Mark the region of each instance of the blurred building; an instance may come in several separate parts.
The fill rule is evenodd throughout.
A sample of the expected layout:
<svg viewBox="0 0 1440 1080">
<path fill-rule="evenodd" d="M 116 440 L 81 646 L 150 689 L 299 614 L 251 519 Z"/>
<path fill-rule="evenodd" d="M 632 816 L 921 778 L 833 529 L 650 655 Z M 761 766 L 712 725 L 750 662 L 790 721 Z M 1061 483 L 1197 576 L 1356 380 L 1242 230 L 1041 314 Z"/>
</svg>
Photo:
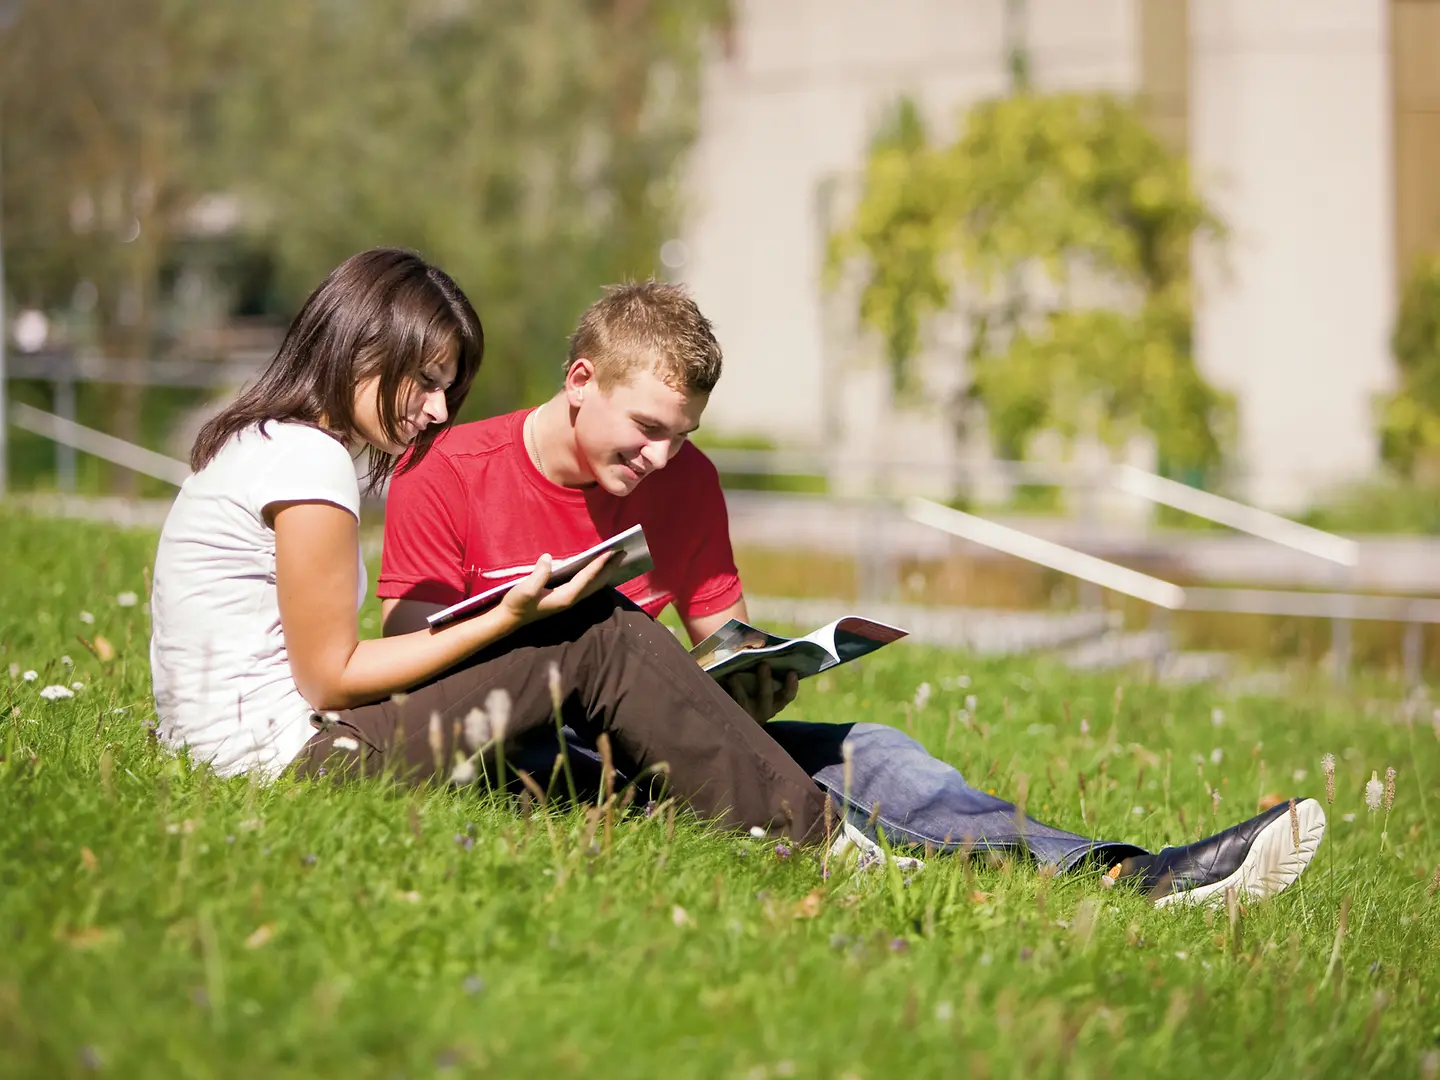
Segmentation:
<svg viewBox="0 0 1440 1080">
<path fill-rule="evenodd" d="M 896 409 L 852 313 L 821 290 L 825 230 L 856 180 L 876 124 L 901 93 L 916 98 L 938 132 L 950 137 L 964 105 L 1008 91 L 1007 40 L 1021 17 L 1032 82 L 1038 90 L 1102 90 L 1139 95 L 1162 134 L 1189 154 L 1197 179 L 1232 231 L 1223 263 L 1198 252 L 1198 362 L 1213 381 L 1237 395 L 1242 413 L 1237 469 L 1243 492 L 1262 504 L 1293 508 L 1329 485 L 1366 474 L 1377 461 L 1371 398 L 1391 383 L 1390 337 L 1399 280 L 1417 253 L 1440 248 L 1440 3 L 1418 0 L 926 0 L 740 0 L 731 41 L 708 68 L 700 137 L 692 163 L 690 215 L 678 268 L 719 328 L 728 366 L 710 409 L 714 428 L 763 434 L 782 445 L 826 446 L 857 465 L 882 454 L 944 463 L 978 448 L 956 446 L 940 407 Z M 939 402 L 959 363 L 945 343 L 964 334 L 940 321 L 928 365 Z"/>
</svg>

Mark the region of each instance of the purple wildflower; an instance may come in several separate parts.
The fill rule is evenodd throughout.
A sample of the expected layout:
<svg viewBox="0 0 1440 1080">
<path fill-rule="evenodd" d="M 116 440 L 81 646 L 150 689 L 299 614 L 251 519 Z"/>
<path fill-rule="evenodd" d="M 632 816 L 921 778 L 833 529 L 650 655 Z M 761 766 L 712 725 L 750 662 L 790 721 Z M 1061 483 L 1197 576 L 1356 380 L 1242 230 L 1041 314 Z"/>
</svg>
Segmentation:
<svg viewBox="0 0 1440 1080">
<path fill-rule="evenodd" d="M 775 845 L 775 853 L 778 859 L 782 861 L 789 859 L 792 854 L 792 847 L 782 842 Z"/>
</svg>

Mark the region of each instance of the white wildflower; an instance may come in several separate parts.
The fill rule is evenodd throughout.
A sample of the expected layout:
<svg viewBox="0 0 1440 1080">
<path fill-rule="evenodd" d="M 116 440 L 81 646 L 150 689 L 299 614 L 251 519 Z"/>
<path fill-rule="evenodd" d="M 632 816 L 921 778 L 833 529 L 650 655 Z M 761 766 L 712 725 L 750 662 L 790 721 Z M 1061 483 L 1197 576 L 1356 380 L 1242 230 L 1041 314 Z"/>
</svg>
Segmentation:
<svg viewBox="0 0 1440 1080">
<path fill-rule="evenodd" d="M 84 689 L 84 683 L 77 681 L 71 683 L 71 689 L 75 691 L 80 691 Z"/>
<path fill-rule="evenodd" d="M 965 689 L 969 688 L 972 684 L 971 678 L 967 675 L 960 675 L 957 680 L 957 684 L 960 688 Z"/>
<path fill-rule="evenodd" d="M 69 655 L 61 655 L 60 660 L 61 664 L 67 667 L 73 667 L 74 661 Z"/>
<path fill-rule="evenodd" d="M 41 697 L 47 700 L 52 701 L 74 697 L 74 692 L 69 688 L 59 684 L 55 685 L 49 685 L 43 688 L 39 692 Z"/>
<path fill-rule="evenodd" d="M 1292 778 L 1295 783 L 1302 783 L 1308 778 L 1308 772 L 1304 769 L 1296 769 L 1292 774 Z"/>
<path fill-rule="evenodd" d="M 1219 748 L 1213 748 L 1210 754 L 1210 762 L 1214 765 L 1220 765 L 1223 759 L 1223 751 Z"/>
<path fill-rule="evenodd" d="M 758 839 L 763 839 L 766 834 L 764 829 L 759 826 L 752 826 L 749 831 L 751 837 Z"/>
<path fill-rule="evenodd" d="M 972 694 L 965 698 L 965 709 L 973 715 L 976 711 L 978 707 L 978 697 Z"/>
<path fill-rule="evenodd" d="M 938 1002 L 935 1008 L 935 1017 L 938 1022 L 943 1023 L 947 1023 L 953 1018 L 954 1012 L 953 1006 L 951 1002 L 947 1000 L 943 1000 Z"/>
<path fill-rule="evenodd" d="M 1222 708 L 1216 707 L 1212 709 L 1211 718 L 1212 725 L 1216 727 L 1222 726 L 1225 721 L 1225 714 Z"/>
<path fill-rule="evenodd" d="M 127 608 L 135 606 L 138 601 L 138 597 L 136 593 L 132 591 L 124 591 L 116 595 L 116 605 Z"/>
<path fill-rule="evenodd" d="M 1347 823 L 1353 823 L 1357 816 L 1353 813 L 1348 813 L 1342 816 L 1342 820 Z"/>
<path fill-rule="evenodd" d="M 923 710 L 930 700 L 932 693 L 932 689 L 931 684 L 927 681 L 920 684 L 915 691 L 912 703 L 916 710 Z"/>
<path fill-rule="evenodd" d="M 332 746 L 336 748 L 351 751 L 356 751 L 360 748 L 357 740 L 348 736 L 338 736 L 332 740 Z"/>
<path fill-rule="evenodd" d="M 82 610 L 79 614 L 79 620 L 86 625 L 93 625 L 95 621 L 95 616 L 90 612 Z"/>
<path fill-rule="evenodd" d="M 1384 787 L 1378 776 L 1378 772 L 1372 770 L 1372 778 L 1367 782 L 1365 790 L 1365 803 L 1371 812 L 1379 811 L 1383 795 Z"/>
<path fill-rule="evenodd" d="M 683 927 L 687 925 L 693 925 L 693 920 L 685 909 L 677 904 L 672 907 L 671 917 L 673 924 L 677 927 Z"/>
<path fill-rule="evenodd" d="M 38 678 L 38 672 L 32 669 L 30 670 L 26 670 L 23 674 L 23 680 L 27 682 L 35 682 Z"/>
<path fill-rule="evenodd" d="M 1090 732 L 1090 727 L 1087 718 L 1082 717 L 1080 725 L 1080 734 L 1083 736 L 1088 736 Z"/>
<path fill-rule="evenodd" d="M 479 708 L 472 708 L 466 715 L 463 722 L 464 736 L 467 745 L 472 752 L 480 750 L 490 739 L 490 726 L 489 719 L 484 710 Z"/>
<path fill-rule="evenodd" d="M 510 694 L 502 687 L 490 691 L 486 698 L 485 707 L 490 719 L 491 737 L 503 743 L 511 716 L 512 700 Z"/>
<path fill-rule="evenodd" d="M 477 774 L 475 763 L 473 758 L 463 756 L 457 752 L 456 761 L 450 776 L 450 783 L 458 785 L 468 785 L 475 781 Z"/>
</svg>

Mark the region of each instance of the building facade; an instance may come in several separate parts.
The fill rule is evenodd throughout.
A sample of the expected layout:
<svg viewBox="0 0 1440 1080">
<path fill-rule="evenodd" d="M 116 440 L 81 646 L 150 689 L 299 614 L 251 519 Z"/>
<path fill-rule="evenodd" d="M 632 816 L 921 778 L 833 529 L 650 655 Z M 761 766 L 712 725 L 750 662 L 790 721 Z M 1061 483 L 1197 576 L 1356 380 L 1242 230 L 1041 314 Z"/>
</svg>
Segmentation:
<svg viewBox="0 0 1440 1080">
<path fill-rule="evenodd" d="M 955 354 L 965 328 L 936 319 L 924 365 L 933 387 L 929 403 L 892 403 L 876 348 L 841 297 L 822 288 L 826 233 L 855 185 L 871 136 L 901 94 L 917 100 L 936 134 L 951 136 L 966 105 L 1008 92 L 1010 43 L 1023 40 L 1032 85 L 1039 91 L 1100 90 L 1138 96 L 1159 133 L 1189 154 L 1196 180 L 1231 229 L 1224 252 L 1197 252 L 1196 360 L 1211 380 L 1237 397 L 1240 410 L 1234 489 L 1262 505 L 1293 509 L 1334 484 L 1366 475 L 1376 466 L 1373 399 L 1393 382 L 1389 345 L 1399 280 L 1419 253 L 1440 250 L 1440 4 L 1430 0 L 1016 0 L 745 0 L 737 5 L 733 37 L 708 66 L 699 140 L 689 166 L 690 213 L 675 274 L 689 283 L 721 332 L 728 368 L 710 407 L 715 429 L 762 434 L 781 445 L 822 447 L 850 468 L 883 458 L 932 464 L 939 478 L 950 461 L 974 461 L 987 453 L 975 440 L 959 445 L 940 404 L 959 376 Z"/>
</svg>

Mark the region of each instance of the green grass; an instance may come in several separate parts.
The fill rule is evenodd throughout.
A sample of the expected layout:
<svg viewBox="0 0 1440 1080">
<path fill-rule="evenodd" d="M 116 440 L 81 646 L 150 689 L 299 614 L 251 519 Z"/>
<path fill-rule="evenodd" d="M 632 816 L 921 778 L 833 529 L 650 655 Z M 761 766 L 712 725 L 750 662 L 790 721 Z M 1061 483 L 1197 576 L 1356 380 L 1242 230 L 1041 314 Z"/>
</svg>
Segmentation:
<svg viewBox="0 0 1440 1080">
<path fill-rule="evenodd" d="M 6 699 L 0 746 L 0 1074 L 377 1078 L 469 1075 L 730 1077 L 1049 1076 L 1281 1077 L 1434 1076 L 1440 1027 L 1440 900 L 1430 886 L 1440 851 L 1432 816 L 1440 812 L 1440 747 L 1428 704 L 1408 726 L 1397 703 L 1318 695 L 1312 700 L 1229 700 L 1213 689 L 1176 690 L 1073 675 L 1033 662 L 991 662 L 901 645 L 805 688 L 794 716 L 900 724 L 985 786 L 1012 795 L 1027 783 L 1030 809 L 1058 824 L 1158 846 L 1215 827 L 1210 790 L 1220 792 L 1218 825 L 1248 815 L 1262 791 L 1323 793 L 1320 755 L 1333 751 L 1339 764 L 1330 834 L 1301 886 L 1243 913 L 1233 934 L 1223 913 L 1160 911 L 1087 875 L 1047 878 L 1025 863 L 936 858 L 908 881 L 884 873 L 822 881 L 816 856 L 707 830 L 685 816 L 619 819 L 610 839 L 585 810 L 521 812 L 492 795 L 222 781 L 160 750 L 150 741 L 145 593 L 154 536 L 0 515 L 0 631 Z M 1361 800 L 1364 781 L 1393 764 L 1400 774 L 1387 840 Z M 39 687 L 83 682 L 73 699 L 45 702 Z M 76 637 L 99 634 L 116 654 L 102 662 Z M 1343 898 L 1349 922 L 1327 979 Z M 978 698 L 974 722 L 956 717 L 969 693 Z M 934 687 L 926 707 L 912 706 L 920 682 Z"/>
</svg>

